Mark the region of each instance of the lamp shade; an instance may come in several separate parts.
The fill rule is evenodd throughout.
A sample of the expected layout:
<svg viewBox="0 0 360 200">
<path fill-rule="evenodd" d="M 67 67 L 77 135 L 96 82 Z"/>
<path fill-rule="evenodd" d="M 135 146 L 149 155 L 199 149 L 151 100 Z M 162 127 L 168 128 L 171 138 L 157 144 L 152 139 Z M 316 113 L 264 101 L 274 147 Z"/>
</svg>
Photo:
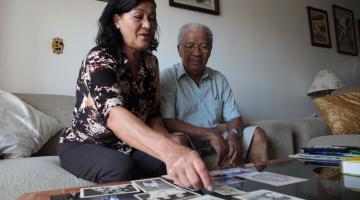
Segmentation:
<svg viewBox="0 0 360 200">
<path fill-rule="evenodd" d="M 335 90 L 343 87 L 343 84 L 333 72 L 329 70 L 323 70 L 319 72 L 318 72 L 307 93 L 310 96 L 318 92 L 322 92 Z"/>
</svg>

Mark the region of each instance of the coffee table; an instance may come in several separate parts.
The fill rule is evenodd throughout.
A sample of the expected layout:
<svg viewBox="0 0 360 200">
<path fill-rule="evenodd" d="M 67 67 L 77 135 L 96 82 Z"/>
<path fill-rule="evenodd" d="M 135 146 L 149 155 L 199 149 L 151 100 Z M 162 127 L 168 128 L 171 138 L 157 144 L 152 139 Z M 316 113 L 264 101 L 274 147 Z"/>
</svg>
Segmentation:
<svg viewBox="0 0 360 200">
<path fill-rule="evenodd" d="M 307 181 L 297 183 L 283 186 L 273 186 L 266 184 L 247 180 L 236 185 L 237 188 L 246 191 L 252 191 L 261 189 L 265 189 L 282 193 L 301 198 L 310 200 L 314 199 L 319 200 L 319 199 L 330 200 L 335 199 L 358 200 L 360 196 L 360 190 L 356 191 L 357 190 L 349 189 L 344 187 L 343 178 L 338 168 L 310 165 L 304 165 L 296 160 L 287 159 L 285 160 L 274 160 L 267 162 L 265 162 L 255 166 L 251 164 L 245 165 L 246 168 L 264 168 L 264 171 L 273 172 L 307 179 Z M 81 188 L 66 188 L 68 189 L 63 189 L 40 192 L 27 193 L 19 197 L 18 200 L 49 200 L 51 196 L 70 193 L 79 192 Z M 116 182 L 118 183 L 105 184 L 108 185 L 113 185 L 125 182 Z M 220 196 L 215 193 L 210 194 L 214 196 Z"/>
<path fill-rule="evenodd" d="M 286 194 L 300 198 L 311 200 L 329 200 L 342 199 L 351 200 L 360 199 L 360 188 L 356 190 L 344 187 L 344 183 L 343 181 L 344 175 L 341 174 L 339 167 L 331 167 L 311 165 L 304 165 L 296 160 L 288 160 L 286 161 L 274 162 L 267 165 L 264 171 L 272 172 L 307 179 L 307 181 L 297 183 L 283 186 L 274 186 L 262 183 L 247 180 L 237 188 L 246 191 L 252 191 L 262 189 L 264 189 Z M 360 177 L 355 177 L 357 180 L 357 185 L 360 186 Z"/>
</svg>

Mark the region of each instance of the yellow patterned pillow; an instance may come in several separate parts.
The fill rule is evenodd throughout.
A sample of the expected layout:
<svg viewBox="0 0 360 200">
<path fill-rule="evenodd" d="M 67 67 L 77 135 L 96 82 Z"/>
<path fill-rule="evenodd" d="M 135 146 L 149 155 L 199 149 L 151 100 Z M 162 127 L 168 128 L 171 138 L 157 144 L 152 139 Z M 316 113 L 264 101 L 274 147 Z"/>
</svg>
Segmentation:
<svg viewBox="0 0 360 200">
<path fill-rule="evenodd" d="M 332 96 L 320 97 L 313 100 L 314 104 L 318 107 L 331 130 L 332 134 L 340 135 L 341 134 L 360 134 L 360 92 L 348 92 L 338 95 Z"/>
</svg>

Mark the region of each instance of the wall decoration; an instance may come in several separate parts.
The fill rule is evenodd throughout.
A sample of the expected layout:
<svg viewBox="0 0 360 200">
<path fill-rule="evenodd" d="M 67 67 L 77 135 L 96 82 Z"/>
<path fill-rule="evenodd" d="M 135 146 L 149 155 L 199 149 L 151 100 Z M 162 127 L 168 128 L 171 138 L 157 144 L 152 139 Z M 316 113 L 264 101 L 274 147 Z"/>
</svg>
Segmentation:
<svg viewBox="0 0 360 200">
<path fill-rule="evenodd" d="M 58 37 L 54 38 L 53 37 L 52 46 L 53 53 L 58 54 L 62 54 L 64 49 L 64 46 L 63 39 L 62 39 Z"/>
<path fill-rule="evenodd" d="M 313 46 L 317 46 L 322 47 L 331 48 L 331 40 L 329 28 L 328 18 L 327 11 L 323 10 L 322 10 L 308 6 L 307 8 L 309 24 L 310 30 L 311 42 Z"/>
<path fill-rule="evenodd" d="M 215 15 L 219 15 L 219 0 L 169 0 L 169 5 L 172 6 L 187 9 L 193 10 L 206 13 Z"/>
<path fill-rule="evenodd" d="M 334 22 L 335 28 L 337 47 L 338 52 L 341 53 L 357 56 L 358 54 L 357 43 L 356 38 L 355 27 L 353 11 L 350 10 L 339 6 L 333 5 Z"/>
</svg>

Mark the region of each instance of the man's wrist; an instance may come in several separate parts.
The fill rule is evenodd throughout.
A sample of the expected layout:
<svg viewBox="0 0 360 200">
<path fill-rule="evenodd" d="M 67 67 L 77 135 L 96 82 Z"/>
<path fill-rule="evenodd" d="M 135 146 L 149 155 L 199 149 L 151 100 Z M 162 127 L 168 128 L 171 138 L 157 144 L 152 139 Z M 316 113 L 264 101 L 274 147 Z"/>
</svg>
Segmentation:
<svg viewBox="0 0 360 200">
<path fill-rule="evenodd" d="M 243 131 L 242 130 L 244 129 L 240 130 L 239 130 L 235 128 L 234 128 L 230 130 L 230 134 L 234 134 L 236 136 L 240 138 L 243 136 Z"/>
</svg>

